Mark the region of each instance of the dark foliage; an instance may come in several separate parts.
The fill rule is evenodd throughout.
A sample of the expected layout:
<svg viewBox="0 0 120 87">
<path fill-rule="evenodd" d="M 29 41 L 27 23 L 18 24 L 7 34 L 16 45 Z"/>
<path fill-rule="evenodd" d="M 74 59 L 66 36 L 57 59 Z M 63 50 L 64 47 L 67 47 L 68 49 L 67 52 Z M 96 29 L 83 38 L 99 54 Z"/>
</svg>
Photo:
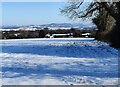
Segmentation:
<svg viewBox="0 0 120 87">
<path fill-rule="evenodd" d="M 33 31 L 27 30 L 12 31 L 5 31 L 1 32 L 1 38 L 4 39 L 16 39 L 31 38 L 45 38 L 45 35 L 48 34 L 52 35 L 53 34 L 64 34 L 73 33 L 73 37 L 83 37 L 82 34 L 83 33 L 90 33 L 93 35 L 90 37 L 94 37 L 96 32 L 96 30 L 77 30 L 73 28 L 66 30 L 64 29 L 60 30 L 62 29 L 52 30 L 46 29 Z"/>
</svg>

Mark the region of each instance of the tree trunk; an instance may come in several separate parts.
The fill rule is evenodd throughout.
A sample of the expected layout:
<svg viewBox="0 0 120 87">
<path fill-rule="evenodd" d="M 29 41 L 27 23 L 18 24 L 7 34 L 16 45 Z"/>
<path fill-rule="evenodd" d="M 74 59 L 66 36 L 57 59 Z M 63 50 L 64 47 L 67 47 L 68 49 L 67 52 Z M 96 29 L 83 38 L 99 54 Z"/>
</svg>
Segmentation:
<svg viewBox="0 0 120 87">
<path fill-rule="evenodd" d="M 117 48 L 120 48 L 120 0 L 117 4 L 118 12 L 116 20 L 116 25 L 114 29 L 113 29 L 111 33 L 113 33 L 111 35 L 111 39 L 110 40 L 112 44 L 111 45 Z"/>
</svg>

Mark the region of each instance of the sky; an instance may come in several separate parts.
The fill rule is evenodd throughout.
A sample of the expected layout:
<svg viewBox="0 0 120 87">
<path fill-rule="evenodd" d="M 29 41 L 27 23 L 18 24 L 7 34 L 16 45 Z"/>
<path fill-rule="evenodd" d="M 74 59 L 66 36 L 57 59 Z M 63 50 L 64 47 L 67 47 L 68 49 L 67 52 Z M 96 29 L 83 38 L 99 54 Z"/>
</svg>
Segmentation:
<svg viewBox="0 0 120 87">
<path fill-rule="evenodd" d="M 5 26 L 21 25 L 32 25 L 30 24 L 35 25 L 45 24 L 54 23 L 77 23 L 81 21 L 82 20 L 71 20 L 63 15 L 62 16 L 60 12 L 60 8 L 61 8 L 65 6 L 67 2 L 2 2 L 2 25 Z"/>
</svg>

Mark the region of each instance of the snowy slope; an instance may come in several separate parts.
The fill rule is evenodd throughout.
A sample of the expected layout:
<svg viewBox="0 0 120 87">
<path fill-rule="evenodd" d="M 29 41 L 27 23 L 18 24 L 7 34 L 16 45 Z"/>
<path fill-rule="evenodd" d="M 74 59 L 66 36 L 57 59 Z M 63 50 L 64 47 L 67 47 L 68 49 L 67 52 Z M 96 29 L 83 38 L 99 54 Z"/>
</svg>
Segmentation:
<svg viewBox="0 0 120 87">
<path fill-rule="evenodd" d="M 76 39 L 69 39 L 65 38 L 67 39 L 40 39 L 20 40 L 3 40 L 0 44 L 1 47 L 2 45 L 2 53 L 0 53 L 0 57 L 2 58 L 2 72 L 1 70 L 2 76 L 2 84 L 17 85 L 15 84 L 27 85 L 40 85 L 69 85 L 71 84 L 76 85 L 87 85 L 85 84 L 92 85 L 110 85 L 114 84 L 114 85 L 118 84 L 118 51 L 107 44 L 99 41 L 86 39 L 82 40 L 78 38 Z"/>
</svg>

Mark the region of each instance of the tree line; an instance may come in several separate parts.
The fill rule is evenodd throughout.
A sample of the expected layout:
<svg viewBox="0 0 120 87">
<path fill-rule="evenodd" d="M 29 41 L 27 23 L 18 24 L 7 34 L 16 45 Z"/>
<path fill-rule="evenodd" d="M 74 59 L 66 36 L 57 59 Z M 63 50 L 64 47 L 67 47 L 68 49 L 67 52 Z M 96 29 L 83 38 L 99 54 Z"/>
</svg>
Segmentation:
<svg viewBox="0 0 120 87">
<path fill-rule="evenodd" d="M 4 31 L 0 32 L 0 35 L 2 39 L 16 39 L 31 38 L 45 38 L 46 34 L 51 34 L 49 35 L 56 34 L 65 34 L 72 33 L 73 35 L 73 37 L 83 37 L 82 34 L 85 33 L 91 33 L 91 37 L 95 37 L 96 30 L 95 29 L 91 30 L 77 30 L 73 28 L 69 29 L 65 30 L 67 29 L 60 29 L 54 30 L 50 30 L 46 28 L 45 29 L 32 31 L 28 30 L 24 30 L 14 31 L 15 30 L 8 31 Z"/>
</svg>

